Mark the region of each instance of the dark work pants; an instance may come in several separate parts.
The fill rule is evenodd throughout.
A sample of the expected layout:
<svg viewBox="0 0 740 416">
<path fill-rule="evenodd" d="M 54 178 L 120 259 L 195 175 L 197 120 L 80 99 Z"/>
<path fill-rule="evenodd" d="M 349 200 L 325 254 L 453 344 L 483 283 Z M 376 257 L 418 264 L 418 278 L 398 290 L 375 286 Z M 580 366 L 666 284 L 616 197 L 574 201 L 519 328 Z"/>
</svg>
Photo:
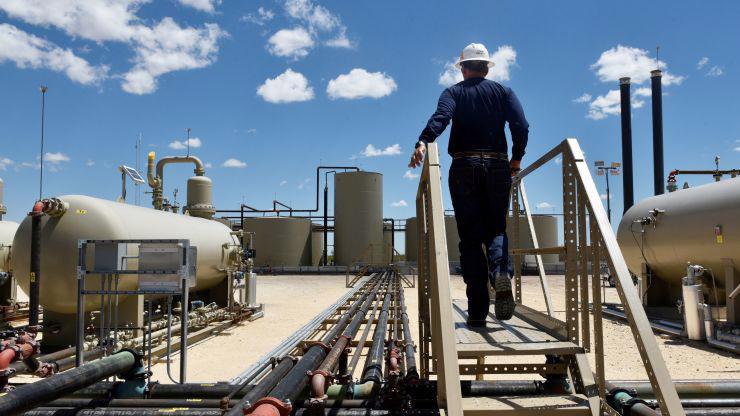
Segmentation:
<svg viewBox="0 0 740 416">
<path fill-rule="evenodd" d="M 468 312 L 470 319 L 485 319 L 488 313 L 490 300 L 487 284 L 489 278 L 492 284 L 496 271 L 505 272 L 508 267 L 508 247 L 506 235 L 506 220 L 510 197 L 511 179 L 508 161 L 502 160 L 470 157 L 454 159 L 449 174 L 449 187 L 460 239 L 461 267 L 464 280 L 467 286 Z"/>
</svg>

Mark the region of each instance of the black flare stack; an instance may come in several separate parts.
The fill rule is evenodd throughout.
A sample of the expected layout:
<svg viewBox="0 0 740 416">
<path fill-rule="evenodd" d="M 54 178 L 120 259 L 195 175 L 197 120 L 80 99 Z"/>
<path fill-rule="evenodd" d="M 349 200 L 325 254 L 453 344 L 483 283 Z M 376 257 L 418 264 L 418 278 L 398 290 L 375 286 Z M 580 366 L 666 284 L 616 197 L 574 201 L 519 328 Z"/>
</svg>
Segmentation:
<svg viewBox="0 0 740 416">
<path fill-rule="evenodd" d="M 623 178 L 623 190 L 624 204 L 623 212 L 625 212 L 632 206 L 634 201 L 633 186 L 632 140 L 630 89 L 630 77 L 620 78 L 621 121 L 622 139 L 622 156 Z"/>
<path fill-rule="evenodd" d="M 655 195 L 659 195 L 665 193 L 664 176 L 663 126 L 662 103 L 662 72 L 658 69 L 651 71 L 652 110 L 653 139 L 654 177 L 654 191 Z"/>
</svg>

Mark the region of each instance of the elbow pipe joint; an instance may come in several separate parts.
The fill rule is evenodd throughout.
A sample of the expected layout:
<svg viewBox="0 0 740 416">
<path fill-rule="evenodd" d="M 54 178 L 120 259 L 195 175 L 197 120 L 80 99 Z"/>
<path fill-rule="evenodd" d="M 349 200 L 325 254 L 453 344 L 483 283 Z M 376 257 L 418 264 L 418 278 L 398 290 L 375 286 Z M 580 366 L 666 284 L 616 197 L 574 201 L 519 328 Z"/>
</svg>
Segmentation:
<svg viewBox="0 0 740 416">
<path fill-rule="evenodd" d="M 626 389 L 620 388 L 614 388 L 609 391 L 606 398 L 609 405 L 623 415 L 629 416 L 632 415 L 644 416 L 649 415 L 656 415 L 655 411 L 648 407 L 648 403 L 643 400 L 632 396 L 633 393 Z"/>
</svg>

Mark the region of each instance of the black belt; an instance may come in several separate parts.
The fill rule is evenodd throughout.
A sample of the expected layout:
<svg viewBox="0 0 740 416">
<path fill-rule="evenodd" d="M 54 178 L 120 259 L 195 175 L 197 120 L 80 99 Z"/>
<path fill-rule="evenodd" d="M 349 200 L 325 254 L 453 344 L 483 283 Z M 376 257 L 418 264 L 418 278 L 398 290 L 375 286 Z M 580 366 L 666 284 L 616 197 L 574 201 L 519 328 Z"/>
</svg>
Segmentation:
<svg viewBox="0 0 740 416">
<path fill-rule="evenodd" d="M 508 161 L 508 153 L 493 152 L 473 151 L 463 151 L 461 152 L 457 152 L 453 154 L 453 159 L 457 159 L 464 158 L 473 157 L 489 159 L 494 159 Z"/>
</svg>

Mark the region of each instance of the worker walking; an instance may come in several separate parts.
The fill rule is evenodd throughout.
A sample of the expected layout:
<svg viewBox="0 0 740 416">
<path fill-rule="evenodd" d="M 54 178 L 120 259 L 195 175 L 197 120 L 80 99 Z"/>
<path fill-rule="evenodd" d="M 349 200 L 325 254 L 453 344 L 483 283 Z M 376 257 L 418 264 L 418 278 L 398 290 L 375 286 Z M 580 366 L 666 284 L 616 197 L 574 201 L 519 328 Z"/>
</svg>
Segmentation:
<svg viewBox="0 0 740 416">
<path fill-rule="evenodd" d="M 510 197 L 511 177 L 518 172 L 528 139 L 528 124 L 519 101 L 512 89 L 485 78 L 493 64 L 484 45 L 474 43 L 466 46 L 455 66 L 461 69 L 463 80 L 442 92 L 435 112 L 420 135 L 409 165 L 413 168 L 422 164 L 427 143 L 433 142 L 452 121 L 448 152 L 454 158 L 449 173 L 449 188 L 459 232 L 462 274 L 467 287 L 469 326 L 480 327 L 485 326 L 490 300 L 487 284 L 489 279 L 495 291 L 495 315 L 500 320 L 510 319 L 515 307 L 509 274 L 506 234 L 506 221 Z M 511 160 L 508 156 L 508 148 L 504 128 L 508 121 L 512 139 Z"/>
</svg>

